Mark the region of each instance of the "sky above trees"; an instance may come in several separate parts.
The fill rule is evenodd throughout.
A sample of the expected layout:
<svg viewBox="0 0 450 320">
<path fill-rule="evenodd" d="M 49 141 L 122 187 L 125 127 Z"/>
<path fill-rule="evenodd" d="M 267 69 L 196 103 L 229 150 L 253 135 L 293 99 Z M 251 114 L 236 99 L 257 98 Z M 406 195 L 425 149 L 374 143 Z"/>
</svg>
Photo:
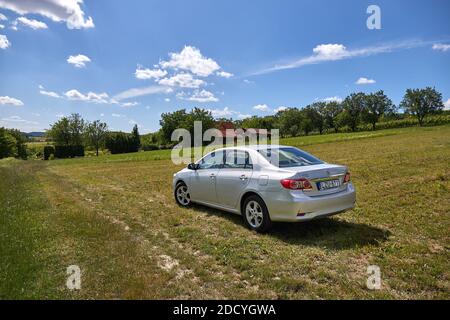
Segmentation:
<svg viewBox="0 0 450 320">
<path fill-rule="evenodd" d="M 450 108 L 450 23 L 448 17 L 449 1 L 377 1 L 381 14 L 381 29 L 369 30 L 366 24 L 369 2 L 293 1 L 134 1 L 48 0 L 42 1 L 0 0 L 0 125 L 25 131 L 42 131 L 62 116 L 77 112 L 90 121 L 99 119 L 108 123 L 111 129 L 129 131 L 136 123 L 142 133 L 158 130 L 161 114 L 183 108 L 203 107 L 210 110 L 214 116 L 241 119 L 254 115 L 269 115 L 287 107 L 302 107 L 317 101 L 341 100 L 353 92 L 374 92 L 382 89 L 398 106 L 407 88 L 435 87 L 442 94 L 446 108 Z"/>
</svg>

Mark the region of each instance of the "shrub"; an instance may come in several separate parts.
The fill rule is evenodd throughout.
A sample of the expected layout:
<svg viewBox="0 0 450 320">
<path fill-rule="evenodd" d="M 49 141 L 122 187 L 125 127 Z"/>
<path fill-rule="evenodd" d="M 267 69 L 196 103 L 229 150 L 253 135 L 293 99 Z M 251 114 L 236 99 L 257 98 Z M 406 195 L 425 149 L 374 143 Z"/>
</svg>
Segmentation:
<svg viewBox="0 0 450 320">
<path fill-rule="evenodd" d="M 44 160 L 49 160 L 51 155 L 54 155 L 55 153 L 55 149 L 54 147 L 50 145 L 46 145 L 45 147 L 44 145 Z"/>
<path fill-rule="evenodd" d="M 106 140 L 105 144 L 107 149 L 113 154 L 126 153 L 133 152 L 137 152 L 139 147 L 137 144 L 137 140 L 131 135 L 126 133 L 120 132 L 111 133 Z"/>
<path fill-rule="evenodd" d="M 159 146 L 155 144 L 142 144 L 141 148 L 142 150 L 147 151 L 158 150 L 159 148 Z"/>
<path fill-rule="evenodd" d="M 55 146 L 55 150 L 54 154 L 55 158 L 67 158 L 80 157 L 84 157 L 84 147 L 81 145 L 71 145 L 67 146 Z"/>
</svg>

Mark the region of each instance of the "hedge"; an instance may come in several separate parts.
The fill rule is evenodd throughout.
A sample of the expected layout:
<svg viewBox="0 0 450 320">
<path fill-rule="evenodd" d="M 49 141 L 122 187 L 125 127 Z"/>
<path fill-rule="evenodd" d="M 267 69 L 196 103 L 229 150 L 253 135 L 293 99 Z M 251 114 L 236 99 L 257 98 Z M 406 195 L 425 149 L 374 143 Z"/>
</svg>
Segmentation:
<svg viewBox="0 0 450 320">
<path fill-rule="evenodd" d="M 84 157 L 84 147 L 81 145 L 77 145 L 73 146 L 55 146 L 55 152 L 54 154 L 55 158 L 67 158 L 80 157 Z"/>
<path fill-rule="evenodd" d="M 49 160 L 51 154 L 55 155 L 55 150 L 54 146 L 50 145 L 46 145 L 45 147 L 44 145 L 44 160 Z"/>
</svg>

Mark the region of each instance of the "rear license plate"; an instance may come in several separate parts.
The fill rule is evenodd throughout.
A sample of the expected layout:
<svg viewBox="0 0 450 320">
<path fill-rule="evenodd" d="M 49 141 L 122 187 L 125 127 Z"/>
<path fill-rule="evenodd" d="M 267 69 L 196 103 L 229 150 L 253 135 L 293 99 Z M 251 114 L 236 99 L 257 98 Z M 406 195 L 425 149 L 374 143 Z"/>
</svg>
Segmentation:
<svg viewBox="0 0 450 320">
<path fill-rule="evenodd" d="M 332 180 L 322 181 L 317 183 L 317 186 L 319 190 L 325 190 L 339 187 L 341 185 L 339 179 L 335 179 L 337 180 Z"/>
</svg>

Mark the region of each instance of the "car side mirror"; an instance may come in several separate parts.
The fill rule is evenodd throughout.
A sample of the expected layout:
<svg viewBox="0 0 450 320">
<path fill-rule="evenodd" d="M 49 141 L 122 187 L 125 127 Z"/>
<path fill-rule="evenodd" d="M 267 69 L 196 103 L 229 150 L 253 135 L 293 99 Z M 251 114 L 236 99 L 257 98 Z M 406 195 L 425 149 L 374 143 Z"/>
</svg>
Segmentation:
<svg viewBox="0 0 450 320">
<path fill-rule="evenodd" d="M 197 170 L 199 167 L 199 165 L 194 163 L 190 163 L 187 167 L 188 169 L 193 170 Z"/>
</svg>

